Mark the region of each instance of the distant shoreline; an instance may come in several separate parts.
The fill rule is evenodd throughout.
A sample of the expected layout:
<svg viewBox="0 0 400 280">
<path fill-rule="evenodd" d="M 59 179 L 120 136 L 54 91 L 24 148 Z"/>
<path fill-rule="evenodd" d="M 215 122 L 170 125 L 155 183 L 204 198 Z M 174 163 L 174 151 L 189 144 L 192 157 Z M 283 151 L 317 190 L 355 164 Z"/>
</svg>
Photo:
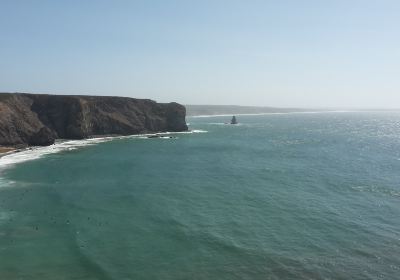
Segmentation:
<svg viewBox="0 0 400 280">
<path fill-rule="evenodd" d="M 238 116 L 251 116 L 272 115 L 277 115 L 298 114 L 313 114 L 334 113 L 354 113 L 361 112 L 359 113 L 374 112 L 399 112 L 400 110 L 396 110 L 394 109 L 392 110 L 346 110 L 314 111 L 304 111 L 282 112 L 276 112 L 254 113 L 236 113 L 232 112 L 232 113 L 201 115 L 188 115 L 187 118 L 196 118 L 217 117 L 228 117 L 233 115 Z"/>
<path fill-rule="evenodd" d="M 272 107 L 250 106 L 226 105 L 185 105 L 186 109 L 186 117 L 213 116 L 221 116 L 244 115 L 268 115 L 272 114 L 305 113 L 317 113 L 340 112 L 379 112 L 400 111 L 400 109 L 390 108 L 391 109 L 369 108 L 301 108 L 286 108 Z"/>
<path fill-rule="evenodd" d="M 186 117 L 191 118 L 197 118 L 216 117 L 228 117 L 233 115 L 238 116 L 248 116 L 267 115 L 274 115 L 293 114 L 306 114 L 323 113 L 327 113 L 328 111 L 322 111 L 324 112 L 316 111 L 311 111 L 309 112 L 280 112 L 260 113 L 240 113 L 220 114 L 200 115 L 190 115 Z M 340 112 L 338 111 L 329 111 L 331 112 Z"/>
</svg>

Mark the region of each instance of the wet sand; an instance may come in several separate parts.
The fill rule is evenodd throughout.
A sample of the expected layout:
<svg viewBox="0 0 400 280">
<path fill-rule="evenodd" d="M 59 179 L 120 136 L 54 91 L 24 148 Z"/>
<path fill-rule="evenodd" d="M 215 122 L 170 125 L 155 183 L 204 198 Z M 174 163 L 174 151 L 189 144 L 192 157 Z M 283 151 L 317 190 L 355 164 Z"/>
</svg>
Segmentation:
<svg viewBox="0 0 400 280">
<path fill-rule="evenodd" d="M 11 152 L 15 151 L 16 149 L 12 147 L 1 147 L 0 145 L 0 157 Z"/>
</svg>

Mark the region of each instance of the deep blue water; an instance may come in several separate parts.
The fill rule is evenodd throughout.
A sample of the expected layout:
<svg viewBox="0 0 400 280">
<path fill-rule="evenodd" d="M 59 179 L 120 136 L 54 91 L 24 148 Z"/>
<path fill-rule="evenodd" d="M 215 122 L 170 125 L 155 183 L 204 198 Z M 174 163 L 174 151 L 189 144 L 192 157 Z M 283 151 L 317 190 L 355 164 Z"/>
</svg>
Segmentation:
<svg viewBox="0 0 400 280">
<path fill-rule="evenodd" d="M 230 117 L 188 118 L 191 128 L 204 130 L 208 133 L 179 134 L 177 139 L 149 139 L 127 138 L 48 155 L 2 169 L 0 183 L 0 279 L 280 279 L 400 279 L 400 113 L 340 113 L 239 116 L 239 126 L 223 125 Z"/>
</svg>

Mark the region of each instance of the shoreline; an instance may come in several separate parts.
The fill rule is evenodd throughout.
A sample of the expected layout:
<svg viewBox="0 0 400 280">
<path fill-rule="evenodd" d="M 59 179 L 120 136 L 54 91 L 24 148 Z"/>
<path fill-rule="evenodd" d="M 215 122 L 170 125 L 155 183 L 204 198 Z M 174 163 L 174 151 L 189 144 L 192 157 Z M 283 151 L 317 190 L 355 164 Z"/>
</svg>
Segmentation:
<svg viewBox="0 0 400 280">
<path fill-rule="evenodd" d="M 367 110 L 363 111 L 351 110 L 333 110 L 329 111 L 303 111 L 283 112 L 279 112 L 257 113 L 240 113 L 234 114 L 236 113 L 224 114 L 202 115 L 196 115 L 186 116 L 186 118 L 197 118 L 218 117 L 227 117 L 235 115 L 236 116 L 253 116 L 274 115 L 280 115 L 301 114 L 315 114 L 336 113 L 356 113 L 361 112 L 359 113 L 378 112 L 399 112 L 399 110 L 384 110 L 386 111 L 378 110 Z"/>
<path fill-rule="evenodd" d="M 46 155 L 53 154 L 65 151 L 70 151 L 89 146 L 91 146 L 106 142 L 131 138 L 134 139 L 143 139 L 154 140 L 154 138 L 163 139 L 175 139 L 178 137 L 169 137 L 172 135 L 200 133 L 207 132 L 202 130 L 186 130 L 188 131 L 176 132 L 165 132 L 151 133 L 128 135 L 112 135 L 100 136 L 95 138 L 77 139 L 58 139 L 54 144 L 47 146 L 28 146 L 20 149 L 14 148 L 14 150 L 4 153 L 0 153 L 0 170 L 16 164 L 41 158 Z M 162 136 L 160 137 L 150 137 L 152 136 Z M 167 137 L 161 137 L 163 136 L 169 136 Z"/>
<path fill-rule="evenodd" d="M 0 158 L 4 156 L 18 152 L 19 149 L 18 149 L 14 147 L 12 147 L 0 146 Z"/>
</svg>

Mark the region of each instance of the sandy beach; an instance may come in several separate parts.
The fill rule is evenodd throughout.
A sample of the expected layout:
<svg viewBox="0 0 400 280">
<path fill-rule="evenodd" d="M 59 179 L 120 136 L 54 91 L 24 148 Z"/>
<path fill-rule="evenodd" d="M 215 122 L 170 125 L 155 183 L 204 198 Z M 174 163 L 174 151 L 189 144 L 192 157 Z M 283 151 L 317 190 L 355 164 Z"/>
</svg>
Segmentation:
<svg viewBox="0 0 400 280">
<path fill-rule="evenodd" d="M 8 153 L 15 151 L 16 149 L 12 147 L 1 147 L 0 145 L 0 157 L 5 154 Z"/>
</svg>

